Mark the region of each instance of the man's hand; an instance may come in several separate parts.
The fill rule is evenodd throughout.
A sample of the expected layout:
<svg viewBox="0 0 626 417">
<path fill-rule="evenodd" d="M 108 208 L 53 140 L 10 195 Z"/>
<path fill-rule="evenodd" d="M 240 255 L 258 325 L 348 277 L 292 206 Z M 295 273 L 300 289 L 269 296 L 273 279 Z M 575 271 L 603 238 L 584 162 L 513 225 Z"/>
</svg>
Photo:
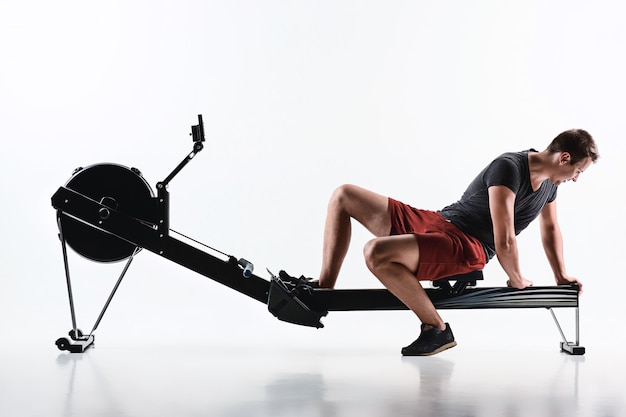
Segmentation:
<svg viewBox="0 0 626 417">
<path fill-rule="evenodd" d="M 533 286 L 533 282 L 522 277 L 519 279 L 515 280 L 511 280 L 511 279 L 507 280 L 507 287 L 511 287 L 519 289 L 523 289 L 530 286 Z"/>
<path fill-rule="evenodd" d="M 582 282 L 578 279 L 573 277 L 566 276 L 562 276 L 558 278 L 556 278 L 556 281 L 557 285 L 563 285 L 574 284 L 578 285 L 579 289 L 579 296 L 582 294 L 583 290 L 583 286 Z"/>
</svg>

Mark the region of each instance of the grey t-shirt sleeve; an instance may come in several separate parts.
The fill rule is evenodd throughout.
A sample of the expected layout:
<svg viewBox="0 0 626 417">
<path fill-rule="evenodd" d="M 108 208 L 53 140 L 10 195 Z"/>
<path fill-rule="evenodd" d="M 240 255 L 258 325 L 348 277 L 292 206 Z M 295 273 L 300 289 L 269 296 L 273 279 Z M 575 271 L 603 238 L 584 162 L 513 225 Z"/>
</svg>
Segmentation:
<svg viewBox="0 0 626 417">
<path fill-rule="evenodd" d="M 519 169 L 515 162 L 507 158 L 501 158 L 493 161 L 485 170 L 483 174 L 483 183 L 487 189 L 492 186 L 505 186 L 516 194 L 519 192 L 521 184 L 521 179 L 519 173 Z"/>
</svg>

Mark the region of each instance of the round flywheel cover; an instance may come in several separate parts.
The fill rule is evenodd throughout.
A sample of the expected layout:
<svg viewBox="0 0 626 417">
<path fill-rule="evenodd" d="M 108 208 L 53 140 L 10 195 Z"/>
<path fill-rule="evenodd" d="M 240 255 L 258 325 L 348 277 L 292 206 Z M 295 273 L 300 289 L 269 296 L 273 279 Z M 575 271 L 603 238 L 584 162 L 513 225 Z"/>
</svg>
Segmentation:
<svg viewBox="0 0 626 417">
<path fill-rule="evenodd" d="M 118 164 L 104 163 L 78 169 L 66 183 L 65 187 L 96 201 L 104 203 L 111 208 L 134 218 L 143 219 L 149 218 L 149 213 L 145 213 L 150 208 L 150 201 L 154 196 L 152 190 L 139 171 Z M 129 257 L 135 251 L 135 245 L 123 239 L 92 226 L 59 211 L 58 215 L 61 231 L 68 245 L 75 251 L 88 259 L 100 262 L 115 262 Z"/>
</svg>

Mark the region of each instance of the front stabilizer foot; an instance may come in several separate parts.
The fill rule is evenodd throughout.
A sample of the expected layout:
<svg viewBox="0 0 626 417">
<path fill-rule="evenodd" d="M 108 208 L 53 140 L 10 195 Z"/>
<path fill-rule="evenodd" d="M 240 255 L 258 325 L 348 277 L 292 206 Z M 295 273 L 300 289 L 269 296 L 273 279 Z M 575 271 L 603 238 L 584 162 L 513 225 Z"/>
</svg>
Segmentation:
<svg viewBox="0 0 626 417">
<path fill-rule="evenodd" d="M 562 342 L 560 343 L 561 347 L 561 351 L 567 353 L 571 355 L 584 355 L 586 351 L 585 352 L 585 347 L 579 345 L 571 342 Z"/>
</svg>

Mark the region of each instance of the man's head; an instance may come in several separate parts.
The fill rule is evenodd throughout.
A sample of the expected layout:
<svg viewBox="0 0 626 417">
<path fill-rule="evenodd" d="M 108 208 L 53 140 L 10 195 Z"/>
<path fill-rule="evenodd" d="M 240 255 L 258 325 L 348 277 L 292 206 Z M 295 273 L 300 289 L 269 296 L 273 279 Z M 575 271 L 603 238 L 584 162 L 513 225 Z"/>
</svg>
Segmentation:
<svg viewBox="0 0 626 417">
<path fill-rule="evenodd" d="M 546 150 L 550 153 L 562 153 L 567 152 L 570 156 L 569 160 L 570 164 L 575 164 L 588 157 L 590 158 L 592 163 L 596 162 L 599 156 L 595 142 L 591 135 L 586 131 L 582 129 L 572 129 L 560 133 L 550 144 Z"/>
<path fill-rule="evenodd" d="M 561 133 L 551 142 L 546 151 L 553 156 L 556 166 L 551 178 L 552 182 L 558 185 L 571 180 L 575 182 L 580 174 L 586 170 L 591 164 L 596 162 L 599 156 L 595 142 L 590 134 L 584 130 L 580 129 L 572 129 Z"/>
</svg>

